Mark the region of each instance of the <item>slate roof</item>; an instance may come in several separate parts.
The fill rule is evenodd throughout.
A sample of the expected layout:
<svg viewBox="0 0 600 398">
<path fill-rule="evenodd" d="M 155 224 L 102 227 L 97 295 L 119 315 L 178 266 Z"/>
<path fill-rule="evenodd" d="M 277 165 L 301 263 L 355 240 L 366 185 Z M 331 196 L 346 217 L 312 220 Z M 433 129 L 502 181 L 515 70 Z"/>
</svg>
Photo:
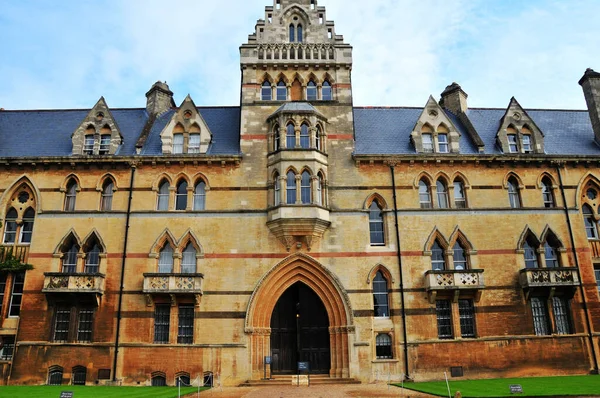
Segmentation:
<svg viewBox="0 0 600 398">
<path fill-rule="evenodd" d="M 355 154 L 360 155 L 395 154 L 393 155 L 415 154 L 415 150 L 410 141 L 410 134 L 424 108 L 374 108 L 356 107 L 354 111 L 355 137 L 356 141 Z M 527 110 L 528 115 L 533 119 L 545 136 L 544 140 L 546 155 L 593 155 L 600 156 L 600 148 L 594 141 L 594 135 L 588 111 L 583 110 Z M 503 154 L 496 143 L 496 135 L 506 109 L 473 108 L 467 111 L 467 115 L 485 144 L 484 155 Z M 465 128 L 455 115 L 447 111 L 445 112 L 461 133 L 460 146 L 460 154 L 478 154 L 477 147 L 471 140 Z"/>
</svg>

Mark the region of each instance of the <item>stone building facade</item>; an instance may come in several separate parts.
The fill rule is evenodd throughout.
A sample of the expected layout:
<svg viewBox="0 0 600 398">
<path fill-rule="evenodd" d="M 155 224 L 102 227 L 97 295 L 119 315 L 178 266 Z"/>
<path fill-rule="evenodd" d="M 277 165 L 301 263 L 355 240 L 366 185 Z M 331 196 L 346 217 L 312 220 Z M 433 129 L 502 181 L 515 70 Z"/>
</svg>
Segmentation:
<svg viewBox="0 0 600 398">
<path fill-rule="evenodd" d="M 446 371 L 456 377 L 582 374 L 598 371 L 600 324 L 600 236 L 598 231 L 600 192 L 600 74 L 588 69 L 580 81 L 589 108 L 584 111 L 526 110 L 512 97 L 506 109 L 469 108 L 465 91 L 455 82 L 444 90 L 438 102 L 431 96 L 421 108 L 354 108 L 351 83 L 352 51 L 316 0 L 275 0 L 241 49 L 241 104 L 234 107 L 197 107 L 189 96 L 177 107 L 167 84 L 158 82 L 147 92 L 145 109 L 111 109 L 103 98 L 87 110 L 0 111 L 0 218 L 2 222 L 2 260 L 11 253 L 34 270 L 0 272 L 0 382 L 6 384 L 74 384 L 175 385 L 177 376 L 190 379 L 212 373 L 228 386 L 262 378 L 267 356 L 273 361 L 267 371 L 275 375 L 294 372 L 298 361 L 308 361 L 313 372 L 367 383 L 377 379 L 440 379 Z"/>
</svg>

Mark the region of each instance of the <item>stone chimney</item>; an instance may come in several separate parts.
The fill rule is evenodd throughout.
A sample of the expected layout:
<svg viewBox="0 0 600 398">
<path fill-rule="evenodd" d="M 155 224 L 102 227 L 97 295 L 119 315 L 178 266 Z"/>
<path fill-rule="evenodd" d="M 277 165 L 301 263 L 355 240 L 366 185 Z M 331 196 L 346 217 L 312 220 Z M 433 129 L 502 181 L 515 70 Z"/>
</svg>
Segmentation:
<svg viewBox="0 0 600 398">
<path fill-rule="evenodd" d="M 460 113 L 465 113 L 468 108 L 467 103 L 467 99 L 468 95 L 463 91 L 460 85 L 455 82 L 454 81 L 451 85 L 447 86 L 441 94 L 440 106 L 448 110 L 456 115 Z"/>
<path fill-rule="evenodd" d="M 146 94 L 147 100 L 147 104 L 146 109 L 150 116 L 151 115 L 157 116 L 163 113 L 176 106 L 173 99 L 173 92 L 170 91 L 168 85 L 164 82 L 157 81 Z"/>
<path fill-rule="evenodd" d="M 579 81 L 579 83 L 582 87 L 594 133 L 596 142 L 600 144 L 600 73 L 596 72 L 589 67 L 585 72 L 583 76 Z"/>
</svg>

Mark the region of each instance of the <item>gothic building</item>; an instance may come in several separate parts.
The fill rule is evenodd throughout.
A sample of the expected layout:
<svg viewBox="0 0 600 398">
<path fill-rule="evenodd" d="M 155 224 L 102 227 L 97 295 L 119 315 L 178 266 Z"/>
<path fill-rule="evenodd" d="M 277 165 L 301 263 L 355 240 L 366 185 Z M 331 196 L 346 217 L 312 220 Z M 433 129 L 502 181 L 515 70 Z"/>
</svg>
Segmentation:
<svg viewBox="0 0 600 398">
<path fill-rule="evenodd" d="M 444 373 L 470 378 L 527 375 L 583 374 L 598 371 L 600 327 L 600 209 L 600 74 L 588 68 L 580 81 L 589 109 L 582 111 L 526 109 L 513 97 L 505 109 L 471 108 L 464 90 L 455 82 L 417 108 L 365 108 L 352 106 L 352 51 L 316 0 L 274 0 L 240 49 L 241 103 L 233 107 L 197 107 L 189 96 L 177 105 L 167 84 L 157 81 L 146 94 L 145 108 L 115 109 L 103 98 L 86 110 L 0 111 L 0 207 L 2 258 L 0 277 L 0 381 L 5 384 L 73 384 L 174 385 L 176 377 L 193 378 L 211 371 L 229 386 L 263 378 L 265 357 L 270 357 L 269 375 L 285 375 L 296 371 L 297 361 L 309 361 L 311 371 L 338 380 L 368 382 L 381 378 L 422 380 L 442 378 Z M 34 269 L 3 268 L 13 258 Z"/>
</svg>

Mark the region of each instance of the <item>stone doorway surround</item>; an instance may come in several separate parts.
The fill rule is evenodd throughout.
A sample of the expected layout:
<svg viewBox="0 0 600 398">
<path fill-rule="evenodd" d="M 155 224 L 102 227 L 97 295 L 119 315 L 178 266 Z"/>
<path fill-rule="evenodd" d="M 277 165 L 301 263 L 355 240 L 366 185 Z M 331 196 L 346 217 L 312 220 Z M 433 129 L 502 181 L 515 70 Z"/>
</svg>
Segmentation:
<svg viewBox="0 0 600 398">
<path fill-rule="evenodd" d="M 270 323 L 273 310 L 280 296 L 291 286 L 297 282 L 302 282 L 312 289 L 319 297 L 325 306 L 329 320 L 330 348 L 331 362 L 330 377 L 337 378 L 349 378 L 349 334 L 355 330 L 350 302 L 348 297 L 338 278 L 330 271 L 313 258 L 303 253 L 296 253 L 286 258 L 269 270 L 257 284 L 250 299 L 246 313 L 245 326 L 245 331 L 250 337 L 250 348 L 252 379 L 259 379 L 263 377 L 263 365 L 264 357 L 270 355 Z"/>
</svg>

